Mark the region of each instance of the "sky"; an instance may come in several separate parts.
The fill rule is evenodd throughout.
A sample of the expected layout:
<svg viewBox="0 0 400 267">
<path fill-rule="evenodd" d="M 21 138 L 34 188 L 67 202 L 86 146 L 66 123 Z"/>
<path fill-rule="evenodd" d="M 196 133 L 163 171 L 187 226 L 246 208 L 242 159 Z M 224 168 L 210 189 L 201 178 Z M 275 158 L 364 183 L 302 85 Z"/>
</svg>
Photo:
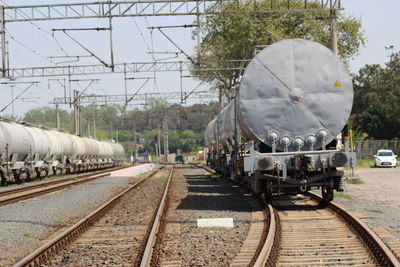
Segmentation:
<svg viewBox="0 0 400 267">
<path fill-rule="evenodd" d="M 11 67 L 52 66 L 67 59 L 50 59 L 45 57 L 64 55 L 64 50 L 70 55 L 86 55 L 88 53 L 59 31 L 52 34 L 52 28 L 109 27 L 106 19 L 82 19 L 80 20 L 69 20 L 27 23 L 8 23 L 7 27 Z M 346 14 L 360 18 L 367 41 L 366 45 L 359 50 L 359 54 L 350 61 L 350 68 L 352 72 L 356 72 L 366 64 L 385 64 L 391 52 L 400 51 L 400 36 L 397 29 L 400 24 L 400 17 L 397 13 L 400 8 L 400 1 L 396 0 L 342 0 L 342 5 Z M 175 47 L 156 30 L 152 32 L 146 29 L 150 26 L 191 24 L 195 18 L 188 16 L 172 16 L 170 17 L 118 18 L 113 20 L 113 33 L 115 57 L 115 62 L 139 62 L 161 60 L 170 57 L 172 61 L 186 60 L 184 56 L 180 56 L 160 54 L 152 56 L 148 51 L 178 51 Z M 49 102 L 55 97 L 64 96 L 64 88 L 58 84 L 54 77 L 49 79 L 26 79 L 18 81 L 41 81 L 36 85 L 32 86 L 22 97 L 31 99 L 17 100 L 14 104 L 14 114 L 21 118 L 29 109 L 46 106 L 50 106 Z M 122 74 L 113 75 L 81 76 L 75 78 L 82 79 L 96 78 L 101 80 L 94 82 L 85 92 L 89 94 L 124 94 L 124 78 Z M 71 32 L 72 36 L 78 40 L 105 61 L 109 62 L 108 32 L 84 31 L 86 32 Z M 178 72 L 161 72 L 156 74 L 156 80 L 150 80 L 140 92 L 175 92 L 180 90 L 180 77 Z M 192 29 L 165 29 L 166 33 L 188 54 L 192 54 L 197 41 L 192 39 Z M 11 101 L 11 89 L 8 85 L 0 84 L 0 110 Z M 137 79 L 128 81 L 128 91 L 131 95 L 143 84 L 144 80 Z M 189 91 L 197 86 L 199 81 L 188 78 L 182 79 L 184 91 Z M 39 3 L 32 0 L 2 0 L 6 5 L 26 5 Z M 71 62 L 65 64 L 99 64 L 94 58 L 83 57 L 78 63 Z M 86 81 L 72 82 L 72 87 L 81 91 L 90 83 Z M 14 97 L 24 90 L 29 84 L 16 84 L 14 90 Z M 130 74 L 129 77 L 153 77 L 152 73 Z M 54 0 L 52 1 L 40 1 L 51 3 L 80 2 L 75 0 Z M 0 114 L 7 115 L 12 113 L 11 105 Z M 390 51 L 384 48 L 389 45 L 393 45 L 394 49 Z M 208 90 L 207 85 L 202 85 L 198 90 Z M 70 107 L 66 105 L 61 108 L 69 109 Z M 199 102 L 193 100 L 187 104 Z"/>
<path fill-rule="evenodd" d="M 359 50 L 359 55 L 354 58 L 351 62 L 351 71 L 356 72 L 366 64 L 383 64 L 389 60 L 390 53 L 400 51 L 400 36 L 399 32 L 400 20 L 399 12 L 400 8 L 400 1 L 396 0 L 342 0 L 342 5 L 345 9 L 345 13 L 361 19 L 362 25 L 367 41 L 366 45 Z M 393 45 L 393 50 L 386 50 L 385 46 Z"/>
</svg>

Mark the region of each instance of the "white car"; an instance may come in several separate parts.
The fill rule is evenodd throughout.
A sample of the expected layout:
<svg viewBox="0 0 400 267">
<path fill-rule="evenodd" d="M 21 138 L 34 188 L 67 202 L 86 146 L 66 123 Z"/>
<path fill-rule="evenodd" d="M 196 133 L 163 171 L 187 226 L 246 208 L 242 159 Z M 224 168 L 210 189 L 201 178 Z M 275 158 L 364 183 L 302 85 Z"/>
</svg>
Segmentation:
<svg viewBox="0 0 400 267">
<path fill-rule="evenodd" d="M 397 163 L 397 155 L 393 155 L 395 154 L 390 150 L 378 150 L 376 155 L 374 155 L 375 161 L 375 167 L 385 167 L 383 166 L 392 167 L 396 167 Z"/>
</svg>

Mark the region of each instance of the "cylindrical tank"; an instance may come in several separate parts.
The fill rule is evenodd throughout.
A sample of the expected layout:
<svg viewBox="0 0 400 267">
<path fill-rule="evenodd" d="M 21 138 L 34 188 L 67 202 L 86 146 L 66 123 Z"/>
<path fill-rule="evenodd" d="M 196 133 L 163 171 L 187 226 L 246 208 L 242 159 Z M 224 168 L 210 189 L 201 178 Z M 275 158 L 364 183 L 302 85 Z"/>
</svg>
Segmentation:
<svg viewBox="0 0 400 267">
<path fill-rule="evenodd" d="M 93 139 L 84 137 L 83 140 L 85 144 L 86 150 L 85 148 L 86 153 L 86 157 L 87 156 L 91 158 L 97 158 L 99 155 L 99 146 L 98 141 Z"/>
<path fill-rule="evenodd" d="M 112 158 L 116 160 L 123 160 L 124 156 L 125 156 L 125 152 L 123 146 L 120 144 L 112 142 L 108 142 L 112 149 Z"/>
<path fill-rule="evenodd" d="M 25 124 L 25 128 L 31 136 L 32 140 L 33 155 L 34 154 L 38 153 L 38 160 L 44 160 L 46 156 L 49 152 L 49 142 L 48 138 L 43 129 L 37 127 L 26 125 Z"/>
<path fill-rule="evenodd" d="M 111 143 L 113 147 L 113 149 L 114 157 L 118 160 L 123 160 L 125 156 L 125 151 L 122 145 L 117 143 Z"/>
<path fill-rule="evenodd" d="M 217 143 L 216 140 L 217 135 L 215 134 L 216 132 L 216 124 L 217 118 L 214 118 L 213 120 L 209 122 L 208 126 L 206 127 L 205 134 L 205 142 L 206 146 L 212 148 L 216 148 Z"/>
<path fill-rule="evenodd" d="M 101 158 L 104 158 L 106 155 L 106 150 L 105 143 L 101 141 L 94 140 L 97 144 L 99 148 L 98 156 Z"/>
<path fill-rule="evenodd" d="M 218 121 L 220 121 L 219 126 L 219 142 L 230 150 L 233 148 L 234 144 L 235 122 L 234 109 L 235 107 L 234 102 L 230 102 L 229 104 L 225 106 L 218 117 Z"/>
<path fill-rule="evenodd" d="M 0 121 L 0 133 L 1 131 L 0 138 L 1 136 L 0 145 L 0 153 L 6 153 L 6 147 L 8 144 L 8 155 L 10 160 L 13 153 L 18 153 L 16 160 L 19 161 L 25 160 L 29 153 L 34 151 L 32 137 L 23 125 L 17 123 L 5 121 Z"/>
<path fill-rule="evenodd" d="M 323 143 L 328 144 L 339 134 L 348 119 L 352 108 L 353 98 L 352 80 L 343 64 L 333 52 L 319 43 L 300 39 L 292 39 L 277 42 L 265 48 L 254 57 L 247 67 L 241 80 L 239 91 L 236 101 L 237 117 L 242 136 L 257 143 L 261 142 L 272 148 L 273 143 L 278 151 L 290 151 L 316 149 L 320 149 Z M 223 122 L 221 132 L 227 132 L 231 131 L 229 122 Z"/>
<path fill-rule="evenodd" d="M 101 142 L 104 144 L 106 157 L 109 158 L 113 158 L 114 156 L 113 145 L 112 147 L 111 143 L 107 142 Z"/>
<path fill-rule="evenodd" d="M 63 155 L 70 157 L 73 155 L 74 148 L 72 139 L 70 138 L 69 134 L 68 134 L 54 130 L 49 130 L 52 132 L 56 135 L 58 136 L 62 143 L 63 151 Z"/>
<path fill-rule="evenodd" d="M 73 146 L 74 148 L 72 157 L 75 159 L 80 159 L 84 156 L 86 152 L 86 148 L 85 143 L 83 140 L 83 138 L 75 135 L 69 135 L 71 139 L 73 142 Z"/>
<path fill-rule="evenodd" d="M 60 160 L 63 154 L 63 143 L 59 136 L 59 135 L 56 134 L 54 130 L 44 130 L 45 135 L 48 137 L 49 148 L 50 154 L 51 157 L 57 160 Z"/>
</svg>

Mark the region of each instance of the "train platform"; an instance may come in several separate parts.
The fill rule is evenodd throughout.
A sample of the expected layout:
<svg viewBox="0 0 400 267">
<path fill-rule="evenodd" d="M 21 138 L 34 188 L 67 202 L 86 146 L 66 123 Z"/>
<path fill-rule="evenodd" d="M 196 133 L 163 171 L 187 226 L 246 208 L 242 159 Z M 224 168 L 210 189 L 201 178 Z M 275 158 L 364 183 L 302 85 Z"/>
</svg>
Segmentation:
<svg viewBox="0 0 400 267">
<path fill-rule="evenodd" d="M 129 168 L 125 168 L 120 170 L 112 171 L 110 177 L 130 177 L 139 175 L 143 173 L 151 170 L 155 168 L 157 164 L 153 163 L 145 163 L 147 164 L 142 164 L 135 166 L 133 166 Z"/>
</svg>

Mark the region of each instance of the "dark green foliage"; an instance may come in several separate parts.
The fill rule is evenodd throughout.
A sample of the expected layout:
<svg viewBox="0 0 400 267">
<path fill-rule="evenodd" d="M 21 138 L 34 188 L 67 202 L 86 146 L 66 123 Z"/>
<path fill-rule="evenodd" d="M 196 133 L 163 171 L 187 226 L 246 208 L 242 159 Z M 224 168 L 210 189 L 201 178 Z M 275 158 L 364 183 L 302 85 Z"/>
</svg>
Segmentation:
<svg viewBox="0 0 400 267">
<path fill-rule="evenodd" d="M 400 134 L 400 53 L 392 56 L 390 61 L 383 68 L 379 65 L 367 65 L 361 69 L 358 74 L 354 75 L 354 90 L 355 96 L 351 120 L 352 125 L 355 130 L 360 133 L 367 133 L 369 138 L 380 139 L 390 139 L 399 138 Z"/>
</svg>

